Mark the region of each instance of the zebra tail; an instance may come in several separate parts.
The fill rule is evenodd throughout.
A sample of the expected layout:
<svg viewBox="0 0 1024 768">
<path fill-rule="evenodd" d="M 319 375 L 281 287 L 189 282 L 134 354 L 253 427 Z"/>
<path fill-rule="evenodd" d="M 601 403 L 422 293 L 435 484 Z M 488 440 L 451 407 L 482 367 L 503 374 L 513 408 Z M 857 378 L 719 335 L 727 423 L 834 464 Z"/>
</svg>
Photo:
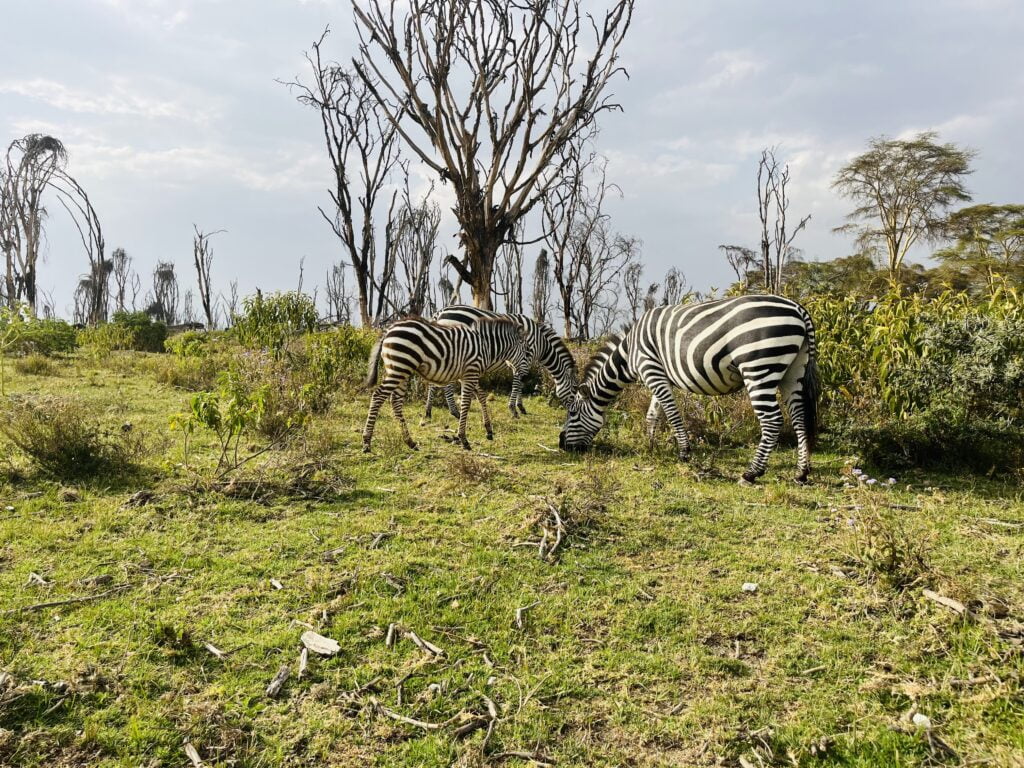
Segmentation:
<svg viewBox="0 0 1024 768">
<path fill-rule="evenodd" d="M 809 358 L 801 381 L 802 385 L 801 394 L 805 423 L 805 428 L 809 444 L 813 448 L 817 439 L 818 401 L 820 394 L 820 381 L 814 348 L 812 346 L 809 350 Z"/>
<path fill-rule="evenodd" d="M 363 383 L 362 389 L 366 390 L 375 386 L 377 380 L 384 337 L 382 336 L 375 344 L 370 353 L 367 376 Z"/>
</svg>

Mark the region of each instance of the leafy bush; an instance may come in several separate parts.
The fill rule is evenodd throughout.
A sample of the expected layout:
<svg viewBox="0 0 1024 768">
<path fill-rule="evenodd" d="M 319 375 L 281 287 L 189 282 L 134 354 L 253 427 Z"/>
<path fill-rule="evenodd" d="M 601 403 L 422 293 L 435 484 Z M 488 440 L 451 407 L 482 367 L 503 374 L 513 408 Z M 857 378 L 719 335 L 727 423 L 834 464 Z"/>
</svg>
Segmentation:
<svg viewBox="0 0 1024 768">
<path fill-rule="evenodd" d="M 78 338 L 80 344 L 98 356 L 105 356 L 114 351 L 163 352 L 168 329 L 164 323 L 152 320 L 145 312 L 119 312 L 114 314 L 111 322 L 79 331 Z"/>
<path fill-rule="evenodd" d="M 304 368 L 310 380 L 327 391 L 344 386 L 359 386 L 366 373 L 367 361 L 377 338 L 376 331 L 348 326 L 342 326 L 329 330 L 306 334 L 300 349 L 288 351 L 292 368 Z"/>
<path fill-rule="evenodd" d="M 37 318 L 28 313 L 27 309 L 23 307 L 16 310 L 5 308 L 0 309 L 0 336 L 3 340 L 2 351 L 7 354 L 20 355 L 37 354 L 47 356 L 70 353 L 75 349 L 77 343 L 75 329 L 65 321 L 51 318 Z"/>
<path fill-rule="evenodd" d="M 298 292 L 285 292 L 264 297 L 261 293 L 247 298 L 243 301 L 244 313 L 241 317 L 236 318 L 232 332 L 241 344 L 252 349 L 267 350 L 279 357 L 289 340 L 316 330 L 318 315 L 312 297 Z"/>
<path fill-rule="evenodd" d="M 180 358 L 205 357 L 208 353 L 212 343 L 217 338 L 213 332 L 189 330 L 169 337 L 164 341 L 164 347 L 166 351 Z"/>
<path fill-rule="evenodd" d="M 107 477 L 124 474 L 135 468 L 138 458 L 145 453 L 145 438 L 131 425 L 116 426 L 104 424 L 94 411 L 78 401 L 64 398 L 42 397 L 12 399 L 0 416 L 0 432 L 43 471 L 62 480 L 100 476 Z"/>
<path fill-rule="evenodd" d="M 41 354 L 34 353 L 15 361 L 15 368 L 18 372 L 26 375 L 43 376 L 52 376 L 56 374 L 56 367 L 52 361 L 47 357 Z"/>
<path fill-rule="evenodd" d="M 202 356 L 200 357 L 179 357 L 157 358 L 149 368 L 157 381 L 166 385 L 193 392 L 207 391 L 215 388 L 226 363 L 221 357 Z"/>
</svg>

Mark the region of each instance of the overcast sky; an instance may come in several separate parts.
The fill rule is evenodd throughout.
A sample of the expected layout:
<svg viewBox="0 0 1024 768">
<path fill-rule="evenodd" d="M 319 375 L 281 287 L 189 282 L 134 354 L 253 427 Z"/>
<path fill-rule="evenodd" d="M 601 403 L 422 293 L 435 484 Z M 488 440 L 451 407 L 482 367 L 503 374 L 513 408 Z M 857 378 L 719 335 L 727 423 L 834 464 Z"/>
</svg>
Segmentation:
<svg viewBox="0 0 1024 768">
<path fill-rule="evenodd" d="M 696 288 L 727 285 L 730 272 L 717 251 L 719 243 L 757 244 L 755 173 L 761 148 L 774 144 L 791 167 L 792 214 L 814 216 L 798 242 L 810 259 L 826 260 L 851 253 L 850 239 L 832 233 L 849 206 L 829 189 L 835 170 L 876 135 L 901 136 L 928 129 L 978 152 L 969 186 L 977 202 L 1023 202 L 1024 166 L 1024 4 L 1018 0 L 900 0 L 845 2 L 813 0 L 640 0 L 621 55 L 630 77 L 616 79 L 612 88 L 625 111 L 603 116 L 599 150 L 609 158 L 608 175 L 624 194 L 609 206 L 615 229 L 642 239 L 646 277 L 656 279 L 670 266 L 680 267 Z M 215 285 L 238 277 L 242 292 L 294 288 L 299 258 L 305 256 L 307 288 L 341 257 L 337 242 L 317 212 L 331 177 L 315 113 L 300 107 L 278 81 L 304 72 L 302 53 L 329 23 L 331 56 L 345 61 L 353 52 L 350 0 L 4 0 L 5 43 L 0 48 L 0 122 L 3 144 L 32 131 L 61 137 L 70 151 L 70 170 L 88 191 L 102 221 L 108 249 L 124 246 L 147 274 L 157 260 L 173 260 L 191 283 L 191 225 L 228 231 L 215 239 Z M 85 257 L 59 206 L 54 204 L 40 283 L 55 295 L 58 312 L 67 313 L 74 281 L 85 268 Z"/>
</svg>

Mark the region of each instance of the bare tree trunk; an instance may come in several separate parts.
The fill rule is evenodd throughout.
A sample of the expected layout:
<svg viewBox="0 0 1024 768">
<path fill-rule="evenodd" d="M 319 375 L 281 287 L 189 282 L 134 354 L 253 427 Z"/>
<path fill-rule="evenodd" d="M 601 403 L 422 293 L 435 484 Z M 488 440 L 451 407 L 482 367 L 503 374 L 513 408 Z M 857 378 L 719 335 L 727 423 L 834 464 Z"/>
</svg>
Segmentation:
<svg viewBox="0 0 1024 768">
<path fill-rule="evenodd" d="M 200 302 L 206 319 L 206 327 L 210 330 L 214 329 L 216 324 L 215 309 L 211 280 L 211 275 L 213 256 L 213 251 L 209 241 L 213 235 L 224 232 L 226 230 L 219 230 L 209 233 L 204 233 L 194 224 L 193 255 L 196 272 Z"/>
</svg>

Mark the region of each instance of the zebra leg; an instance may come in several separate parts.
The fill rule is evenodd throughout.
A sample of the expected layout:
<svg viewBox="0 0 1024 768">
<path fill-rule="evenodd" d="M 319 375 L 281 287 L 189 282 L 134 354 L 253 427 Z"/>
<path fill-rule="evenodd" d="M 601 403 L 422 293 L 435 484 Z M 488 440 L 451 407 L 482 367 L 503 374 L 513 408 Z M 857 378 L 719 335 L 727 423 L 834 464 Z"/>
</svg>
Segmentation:
<svg viewBox="0 0 1024 768">
<path fill-rule="evenodd" d="M 652 451 L 655 449 L 657 428 L 662 414 L 662 411 L 657 399 L 652 396 L 650 404 L 645 417 L 649 442 L 649 446 Z"/>
<path fill-rule="evenodd" d="M 460 406 L 458 436 L 460 442 L 463 448 L 468 450 L 472 449 L 466 435 L 469 408 L 479 388 L 479 378 L 478 374 L 469 374 L 462 381 L 462 389 Z"/>
<path fill-rule="evenodd" d="M 414 450 L 418 450 L 418 446 L 411 436 L 408 426 L 404 417 L 404 398 L 406 393 L 404 387 L 399 387 L 391 394 L 391 403 L 394 414 L 400 425 L 403 438 L 408 447 Z"/>
<path fill-rule="evenodd" d="M 781 395 L 797 438 L 798 448 L 798 458 L 796 482 L 801 484 L 806 483 L 810 472 L 810 443 L 807 431 L 806 415 L 804 409 L 802 378 L 805 365 L 800 365 L 798 360 L 789 368 L 780 386 Z"/>
<path fill-rule="evenodd" d="M 398 383 L 397 379 L 386 377 L 384 381 L 376 388 L 372 396 L 369 410 L 363 433 L 363 452 L 369 452 L 376 421 L 383 403 L 390 398 Z"/>
<path fill-rule="evenodd" d="M 777 376 L 752 378 L 749 372 L 744 372 L 748 394 L 761 428 L 761 437 L 752 462 L 739 481 L 741 485 L 751 485 L 759 477 L 764 474 L 769 456 L 777 444 L 783 421 L 782 413 L 776 393 L 780 383 Z"/>
<path fill-rule="evenodd" d="M 489 441 L 494 439 L 493 430 L 488 408 L 486 403 L 487 395 L 482 389 L 477 388 L 476 394 L 482 410 L 483 423 L 486 431 L 486 437 Z"/>
<path fill-rule="evenodd" d="M 642 372 L 641 377 L 645 386 L 651 390 L 653 396 L 652 405 L 648 410 L 648 418 L 655 402 L 664 414 L 676 440 L 678 458 L 682 461 L 688 460 L 690 451 L 689 438 L 683 420 L 676 403 L 668 377 L 660 367 L 646 367 Z"/>
<path fill-rule="evenodd" d="M 444 395 L 448 410 L 452 417 L 458 419 L 460 416 L 460 410 L 456 398 L 456 384 L 453 383 L 445 386 L 444 391 Z"/>
<path fill-rule="evenodd" d="M 526 415 L 526 411 L 522 403 L 522 392 L 523 380 L 529 369 L 530 361 L 524 352 L 522 357 L 513 366 L 512 390 L 510 394 L 509 407 L 512 417 L 516 420 L 519 416 L 519 411 Z"/>
<path fill-rule="evenodd" d="M 428 385 L 426 400 L 424 417 L 426 421 L 430 421 L 432 417 L 432 408 L 436 393 L 437 387 L 434 385 Z"/>
</svg>

